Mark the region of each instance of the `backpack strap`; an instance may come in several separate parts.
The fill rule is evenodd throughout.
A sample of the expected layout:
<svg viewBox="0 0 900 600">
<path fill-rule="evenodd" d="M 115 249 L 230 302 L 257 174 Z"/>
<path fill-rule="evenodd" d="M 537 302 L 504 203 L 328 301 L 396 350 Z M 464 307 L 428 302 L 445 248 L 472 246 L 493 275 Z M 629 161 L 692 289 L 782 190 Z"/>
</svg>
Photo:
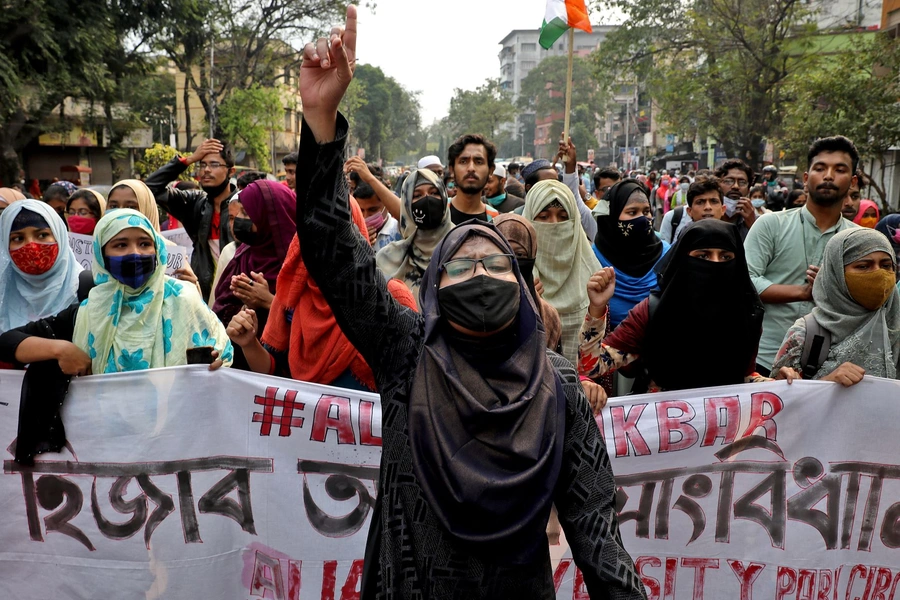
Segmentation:
<svg viewBox="0 0 900 600">
<path fill-rule="evenodd" d="M 683 218 L 684 212 L 684 206 L 679 206 L 674 209 L 673 216 L 671 223 L 671 229 L 672 231 L 671 238 L 668 243 L 674 243 L 675 236 L 677 229 L 681 222 Z"/>
<path fill-rule="evenodd" d="M 825 361 L 831 346 L 831 334 L 819 324 L 811 312 L 804 317 L 804 321 L 806 329 L 806 336 L 801 357 L 801 366 L 802 374 L 805 379 L 813 379 L 821 366 Z"/>
<path fill-rule="evenodd" d="M 95 285 L 91 270 L 85 269 L 79 273 L 78 282 L 77 298 L 79 303 L 83 302 L 87 298 L 90 291 Z"/>
<path fill-rule="evenodd" d="M 641 361 L 639 361 L 641 368 L 640 372 L 636 376 L 631 391 L 628 395 L 634 395 L 647 393 L 651 379 L 645 364 Z M 659 296 L 655 293 L 651 293 L 648 297 L 648 324 L 652 319 L 654 314 L 658 308 L 660 300 Z"/>
</svg>

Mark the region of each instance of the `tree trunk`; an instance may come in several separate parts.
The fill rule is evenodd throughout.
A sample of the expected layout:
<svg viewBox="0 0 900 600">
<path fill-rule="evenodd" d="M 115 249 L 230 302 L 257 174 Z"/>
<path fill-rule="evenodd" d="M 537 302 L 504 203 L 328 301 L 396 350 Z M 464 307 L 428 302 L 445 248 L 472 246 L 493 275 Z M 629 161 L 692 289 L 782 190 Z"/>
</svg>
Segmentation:
<svg viewBox="0 0 900 600">
<path fill-rule="evenodd" d="M 189 103 L 190 101 L 190 89 L 187 82 L 187 76 L 186 74 L 185 85 L 183 92 L 183 102 L 185 113 L 185 126 L 186 136 L 185 145 L 183 149 L 184 151 L 188 151 L 192 149 L 192 136 L 191 115 Z"/>
<path fill-rule="evenodd" d="M 10 186 L 18 180 L 21 167 L 18 151 L 20 147 L 22 134 L 25 127 L 27 118 L 21 107 L 12 114 L 7 122 L 0 127 L 0 183 L 4 186 Z"/>
<path fill-rule="evenodd" d="M 18 155 L 13 147 L 4 142 L 0 147 L 0 184 L 5 187 L 11 186 L 17 179 L 20 169 L 20 165 Z"/>
<path fill-rule="evenodd" d="M 876 181 L 873 174 L 875 163 L 875 158 L 869 160 L 869 169 L 865 169 L 860 165 L 859 169 L 869 181 L 869 186 L 875 190 L 879 197 L 880 201 L 882 215 L 887 214 L 890 208 L 887 201 L 886 194 L 886 185 L 885 174 L 886 166 L 883 157 L 881 161 L 880 178 L 880 185 Z M 863 187 L 860 181 L 859 185 L 861 193 Z"/>
<path fill-rule="evenodd" d="M 105 124 L 110 137 L 109 143 L 107 147 L 107 152 L 110 164 L 111 173 L 113 182 L 120 180 L 122 174 L 117 162 L 117 158 L 120 154 L 123 135 L 115 127 L 112 111 L 112 107 L 111 102 L 104 102 L 104 106 Z"/>
</svg>

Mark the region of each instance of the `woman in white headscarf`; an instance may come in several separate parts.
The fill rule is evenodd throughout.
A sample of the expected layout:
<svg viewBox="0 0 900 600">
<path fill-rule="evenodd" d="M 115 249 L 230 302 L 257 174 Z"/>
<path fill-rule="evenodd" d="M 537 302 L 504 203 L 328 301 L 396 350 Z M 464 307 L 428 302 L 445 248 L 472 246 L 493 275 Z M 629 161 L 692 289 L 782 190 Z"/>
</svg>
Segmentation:
<svg viewBox="0 0 900 600">
<path fill-rule="evenodd" d="M 453 227 L 446 191 L 439 177 L 428 169 L 419 169 L 411 171 L 404 182 L 401 193 L 402 206 L 401 210 L 400 229 L 403 239 L 392 243 L 381 249 L 376 256 L 376 264 L 388 279 L 399 279 L 409 288 L 418 303 L 421 279 L 430 262 L 432 254 L 437 245 Z"/>
<path fill-rule="evenodd" d="M 69 246 L 66 226 L 55 211 L 46 203 L 36 200 L 27 199 L 14 202 L 0 214 L 0 333 L 58 313 L 76 301 L 81 267 Z"/>
<path fill-rule="evenodd" d="M 575 365 L 578 357 L 579 334 L 589 303 L 587 292 L 587 284 L 592 274 L 600 268 L 600 264 L 581 225 L 575 198 L 567 186 L 555 180 L 545 180 L 537 183 L 528 192 L 523 214 L 533 225 L 537 233 L 538 250 L 534 271 L 535 278 L 539 279 L 543 287 L 543 298 L 558 311 L 562 324 L 562 355 Z"/>
<path fill-rule="evenodd" d="M 900 356 L 900 301 L 895 278 L 896 259 L 888 239 L 875 229 L 854 228 L 837 233 L 826 245 L 820 270 L 813 285 L 813 299 L 816 305 L 811 314 L 798 320 L 789 330 L 774 363 L 773 372 L 789 380 L 801 377 L 837 382 L 847 386 L 857 383 L 866 375 L 897 379 Z M 830 335 L 830 346 L 824 359 L 813 374 L 809 368 L 804 375 L 803 355 L 807 336 L 807 321 L 810 317 Z M 815 365 L 815 356 L 806 363 Z"/>
</svg>

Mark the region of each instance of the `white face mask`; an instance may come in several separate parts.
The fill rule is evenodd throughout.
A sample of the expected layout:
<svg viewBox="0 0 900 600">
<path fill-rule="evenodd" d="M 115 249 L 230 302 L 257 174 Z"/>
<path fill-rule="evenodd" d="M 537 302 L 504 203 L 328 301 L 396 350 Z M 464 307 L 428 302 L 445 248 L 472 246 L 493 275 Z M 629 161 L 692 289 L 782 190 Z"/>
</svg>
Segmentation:
<svg viewBox="0 0 900 600">
<path fill-rule="evenodd" d="M 737 212 L 737 208 L 738 200 L 732 199 L 725 196 L 724 201 L 726 216 L 733 217 Z"/>
<path fill-rule="evenodd" d="M 690 184 L 688 183 L 681 183 L 680 185 L 680 189 L 685 192 L 687 192 L 689 188 Z"/>
</svg>

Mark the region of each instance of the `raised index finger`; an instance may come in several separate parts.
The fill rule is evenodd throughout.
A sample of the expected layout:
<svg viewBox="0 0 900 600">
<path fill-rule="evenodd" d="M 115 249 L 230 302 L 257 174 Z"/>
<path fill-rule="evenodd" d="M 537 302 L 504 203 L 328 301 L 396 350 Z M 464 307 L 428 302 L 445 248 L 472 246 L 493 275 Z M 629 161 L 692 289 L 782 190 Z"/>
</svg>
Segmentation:
<svg viewBox="0 0 900 600">
<path fill-rule="evenodd" d="M 351 65 L 355 58 L 357 31 L 357 7 L 350 4 L 347 8 L 345 28 L 344 34 L 342 38 L 342 42 L 348 55 L 348 59 L 351 61 Z"/>
</svg>

